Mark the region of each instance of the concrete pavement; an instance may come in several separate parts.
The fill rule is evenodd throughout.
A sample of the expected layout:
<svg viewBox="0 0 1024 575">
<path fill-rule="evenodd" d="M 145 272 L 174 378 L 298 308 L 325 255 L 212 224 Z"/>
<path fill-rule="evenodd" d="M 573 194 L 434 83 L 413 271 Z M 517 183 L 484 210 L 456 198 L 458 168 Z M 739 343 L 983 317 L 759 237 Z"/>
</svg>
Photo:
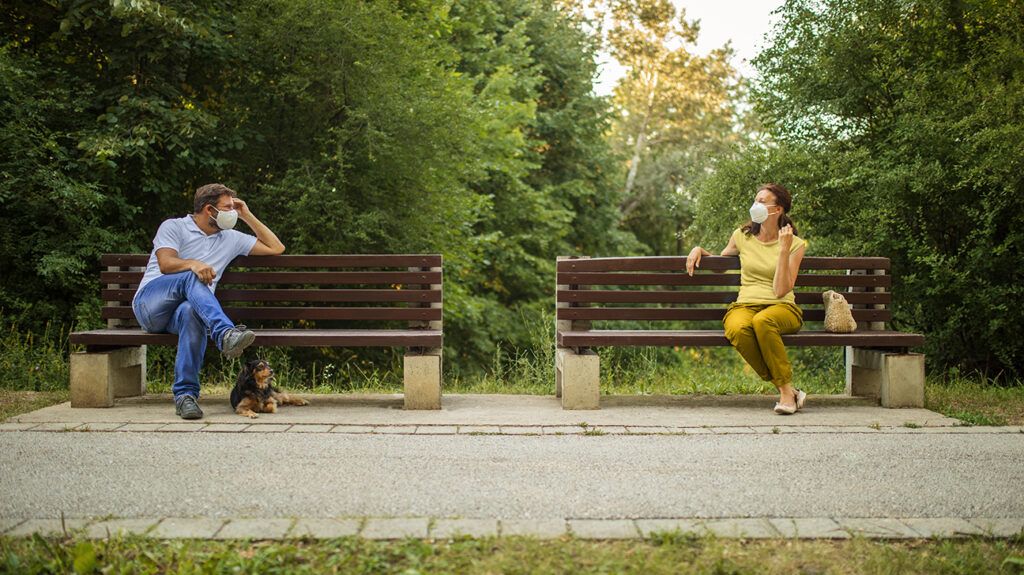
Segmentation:
<svg viewBox="0 0 1024 575">
<path fill-rule="evenodd" d="M 563 412 L 552 397 L 447 396 L 441 412 L 404 412 L 395 396 L 309 396 L 314 406 L 286 409 L 251 422 L 230 413 L 221 398 L 202 402 L 207 418 L 194 424 L 180 421 L 166 397 L 126 401 L 111 409 L 47 408 L 0 423 L 0 483 L 9 497 L 0 500 L 0 532 L 14 536 L 76 528 L 94 538 L 120 530 L 160 537 L 270 538 L 359 536 L 371 538 L 533 535 L 607 539 L 650 536 L 662 531 L 747 537 L 848 537 L 852 534 L 892 538 L 969 535 L 1012 536 L 1024 527 L 1024 478 L 1024 435 L 1020 427 L 957 427 L 957 421 L 926 410 L 889 410 L 848 398 L 821 398 L 795 417 L 772 415 L 770 398 L 606 398 L 601 411 Z"/>
</svg>

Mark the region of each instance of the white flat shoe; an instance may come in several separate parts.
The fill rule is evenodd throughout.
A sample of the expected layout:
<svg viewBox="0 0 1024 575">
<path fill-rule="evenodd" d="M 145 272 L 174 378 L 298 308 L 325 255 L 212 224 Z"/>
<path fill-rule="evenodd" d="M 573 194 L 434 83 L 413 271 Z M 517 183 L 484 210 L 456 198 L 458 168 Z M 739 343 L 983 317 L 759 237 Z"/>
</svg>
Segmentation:
<svg viewBox="0 0 1024 575">
<path fill-rule="evenodd" d="M 774 413 L 781 415 L 790 415 L 794 414 L 797 410 L 797 406 L 786 406 L 776 402 L 774 409 Z"/>
<path fill-rule="evenodd" d="M 796 404 L 796 411 L 802 410 L 804 406 L 807 397 L 806 393 L 798 389 L 797 389 L 795 394 Z"/>
</svg>

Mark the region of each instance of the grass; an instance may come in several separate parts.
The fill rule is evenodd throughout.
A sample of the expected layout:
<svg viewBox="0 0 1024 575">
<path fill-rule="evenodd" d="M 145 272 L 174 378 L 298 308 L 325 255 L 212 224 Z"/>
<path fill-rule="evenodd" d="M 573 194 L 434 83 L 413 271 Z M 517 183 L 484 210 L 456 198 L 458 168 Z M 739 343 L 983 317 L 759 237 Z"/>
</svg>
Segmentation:
<svg viewBox="0 0 1024 575">
<path fill-rule="evenodd" d="M 380 542 L 351 538 L 322 541 L 262 542 L 229 541 L 163 541 L 129 537 L 96 542 L 82 539 L 0 538 L 0 568 L 1 572 L 25 574 L 61 572 L 164 573 L 380 573 L 389 574 L 474 573 L 544 574 L 549 573 L 640 573 L 647 574 L 670 573 L 760 574 L 789 573 L 916 573 L 939 574 L 1021 573 L 1022 540 L 935 540 L 888 542 L 856 538 L 845 541 L 768 540 L 754 541 L 708 537 L 696 538 L 667 534 L 645 541 L 619 541 L 597 542 L 574 539 L 488 538 L 433 542 L 416 540 Z"/>
<path fill-rule="evenodd" d="M 1018 381 L 1011 385 L 998 385 L 979 377 L 972 378 L 954 374 L 945 378 L 930 378 L 925 390 L 925 407 L 962 421 L 969 425 L 991 426 L 1016 425 L 1024 425 L 1024 382 Z"/>
</svg>

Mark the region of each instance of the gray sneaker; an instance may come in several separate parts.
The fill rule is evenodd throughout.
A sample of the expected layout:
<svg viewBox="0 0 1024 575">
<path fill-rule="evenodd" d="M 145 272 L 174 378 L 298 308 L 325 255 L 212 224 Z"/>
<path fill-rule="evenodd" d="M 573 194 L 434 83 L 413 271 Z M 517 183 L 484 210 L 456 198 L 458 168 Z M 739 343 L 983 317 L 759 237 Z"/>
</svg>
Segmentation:
<svg viewBox="0 0 1024 575">
<path fill-rule="evenodd" d="M 185 395 L 175 398 L 176 414 L 182 418 L 188 420 L 194 420 L 203 418 L 203 413 L 198 404 L 196 398 L 190 395 Z"/>
<path fill-rule="evenodd" d="M 245 325 L 238 324 L 225 332 L 222 338 L 221 352 L 225 358 L 232 359 L 239 357 L 248 346 L 252 344 L 255 338 L 255 333 L 247 329 Z"/>
</svg>

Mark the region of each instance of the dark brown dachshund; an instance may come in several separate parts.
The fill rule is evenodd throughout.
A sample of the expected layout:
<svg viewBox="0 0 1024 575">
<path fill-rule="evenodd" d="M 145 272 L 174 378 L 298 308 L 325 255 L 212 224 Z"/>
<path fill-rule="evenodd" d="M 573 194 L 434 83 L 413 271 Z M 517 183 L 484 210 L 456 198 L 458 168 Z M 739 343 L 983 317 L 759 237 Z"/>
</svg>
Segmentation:
<svg viewBox="0 0 1024 575">
<path fill-rule="evenodd" d="M 295 405 L 299 406 L 308 405 L 307 401 L 281 392 L 272 386 L 273 371 L 268 362 L 257 359 L 245 363 L 230 394 L 231 405 L 237 414 L 257 419 L 259 413 L 275 413 L 278 405 Z"/>
</svg>

